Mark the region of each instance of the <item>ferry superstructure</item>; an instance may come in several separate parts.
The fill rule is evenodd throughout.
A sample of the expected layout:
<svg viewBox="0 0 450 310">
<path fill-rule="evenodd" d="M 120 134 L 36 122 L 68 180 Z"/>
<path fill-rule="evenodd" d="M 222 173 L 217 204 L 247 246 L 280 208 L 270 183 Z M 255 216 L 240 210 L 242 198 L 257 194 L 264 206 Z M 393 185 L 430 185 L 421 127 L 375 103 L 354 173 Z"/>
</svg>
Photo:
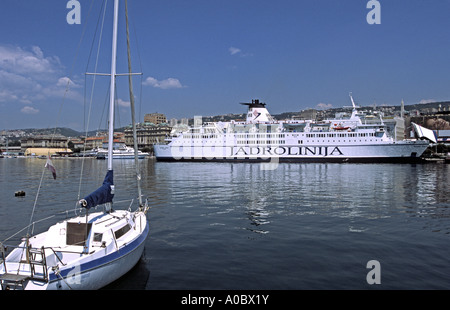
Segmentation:
<svg viewBox="0 0 450 310">
<path fill-rule="evenodd" d="M 188 161 L 275 162 L 420 162 L 420 157 L 430 144 L 430 140 L 424 139 L 411 139 L 397 140 L 388 133 L 387 127 L 381 119 L 376 123 L 363 123 L 352 97 L 350 96 L 353 107 L 351 116 L 345 119 L 336 118 L 323 121 L 305 120 L 288 120 L 278 121 L 273 118 L 268 111 L 265 104 L 256 99 L 249 103 L 242 103 L 248 106 L 246 121 L 212 122 L 201 124 L 196 124 L 181 132 L 172 131 L 171 135 L 164 144 L 153 145 L 156 159 L 160 161 Z M 414 129 L 420 128 L 425 131 L 430 131 L 415 124 Z"/>
</svg>

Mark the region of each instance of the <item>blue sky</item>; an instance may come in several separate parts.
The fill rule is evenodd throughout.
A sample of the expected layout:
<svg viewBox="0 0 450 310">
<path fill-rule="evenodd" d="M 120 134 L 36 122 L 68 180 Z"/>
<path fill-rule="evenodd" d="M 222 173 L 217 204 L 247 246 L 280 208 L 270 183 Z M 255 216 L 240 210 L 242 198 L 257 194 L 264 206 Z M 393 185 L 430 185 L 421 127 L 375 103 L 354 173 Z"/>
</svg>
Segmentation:
<svg viewBox="0 0 450 310">
<path fill-rule="evenodd" d="M 369 12 L 366 0 L 227 0 L 129 0 L 134 71 L 144 73 L 141 77 L 132 78 L 140 120 L 145 113 L 160 112 L 171 118 L 193 117 L 245 112 L 240 103 L 260 98 L 273 114 L 310 108 L 340 107 L 350 105 L 347 93 L 351 92 L 359 105 L 400 104 L 402 98 L 406 104 L 450 100 L 450 0 L 381 0 L 381 25 L 368 25 L 366 17 Z M 69 25 L 65 19 L 69 11 L 66 0 L 1 0 L 0 8 L 0 129 L 69 127 L 78 130 L 84 129 L 93 78 L 85 76 L 86 70 L 93 73 L 98 42 L 92 38 L 100 15 L 102 0 L 81 0 L 81 24 Z M 105 126 L 105 106 L 108 81 L 106 77 L 97 77 L 89 130 Z M 124 126 L 130 124 L 127 78 L 121 76 L 118 81 L 118 124 Z M 111 13 L 105 19 L 98 72 L 108 72 L 110 63 Z M 123 35 L 119 42 L 118 73 L 127 72 L 125 42 Z M 108 0 L 109 12 L 113 1 Z M 71 88 L 65 92 L 68 82 Z M 94 51 L 89 59 L 91 47 Z"/>
</svg>

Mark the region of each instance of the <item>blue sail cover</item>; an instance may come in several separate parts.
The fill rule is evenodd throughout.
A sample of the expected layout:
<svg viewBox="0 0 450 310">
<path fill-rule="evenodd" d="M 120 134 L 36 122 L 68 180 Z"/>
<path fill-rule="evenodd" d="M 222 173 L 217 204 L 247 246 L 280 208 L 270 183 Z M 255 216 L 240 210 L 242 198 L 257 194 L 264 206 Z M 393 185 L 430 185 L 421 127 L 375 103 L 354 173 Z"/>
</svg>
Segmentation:
<svg viewBox="0 0 450 310">
<path fill-rule="evenodd" d="M 89 209 L 98 205 L 106 203 L 111 202 L 114 196 L 115 195 L 111 193 L 111 186 L 114 185 L 113 180 L 113 170 L 109 170 L 106 175 L 102 186 L 92 193 L 84 198 L 85 202 L 86 200 L 86 205 L 82 205 L 87 209 Z"/>
</svg>

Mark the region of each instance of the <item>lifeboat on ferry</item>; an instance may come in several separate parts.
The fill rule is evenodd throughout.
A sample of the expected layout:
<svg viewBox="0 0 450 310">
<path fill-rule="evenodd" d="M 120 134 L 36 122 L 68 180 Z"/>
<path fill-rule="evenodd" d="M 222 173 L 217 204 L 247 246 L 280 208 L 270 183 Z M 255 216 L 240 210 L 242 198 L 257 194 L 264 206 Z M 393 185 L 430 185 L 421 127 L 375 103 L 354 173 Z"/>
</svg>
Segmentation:
<svg viewBox="0 0 450 310">
<path fill-rule="evenodd" d="M 346 126 L 348 127 L 340 126 L 336 126 L 338 127 L 333 127 L 334 130 L 343 130 L 341 131 L 346 130 L 350 129 L 350 127 Z"/>
</svg>

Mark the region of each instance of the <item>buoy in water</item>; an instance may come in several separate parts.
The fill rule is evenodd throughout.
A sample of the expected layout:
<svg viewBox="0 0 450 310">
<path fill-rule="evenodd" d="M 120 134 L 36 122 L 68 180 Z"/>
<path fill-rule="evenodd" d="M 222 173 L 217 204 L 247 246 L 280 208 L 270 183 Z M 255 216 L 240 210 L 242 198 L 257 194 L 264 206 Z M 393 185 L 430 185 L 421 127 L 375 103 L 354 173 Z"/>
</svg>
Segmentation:
<svg viewBox="0 0 450 310">
<path fill-rule="evenodd" d="M 25 196 L 25 192 L 23 191 L 18 191 L 14 193 L 16 194 L 15 195 L 16 197 Z"/>
</svg>

